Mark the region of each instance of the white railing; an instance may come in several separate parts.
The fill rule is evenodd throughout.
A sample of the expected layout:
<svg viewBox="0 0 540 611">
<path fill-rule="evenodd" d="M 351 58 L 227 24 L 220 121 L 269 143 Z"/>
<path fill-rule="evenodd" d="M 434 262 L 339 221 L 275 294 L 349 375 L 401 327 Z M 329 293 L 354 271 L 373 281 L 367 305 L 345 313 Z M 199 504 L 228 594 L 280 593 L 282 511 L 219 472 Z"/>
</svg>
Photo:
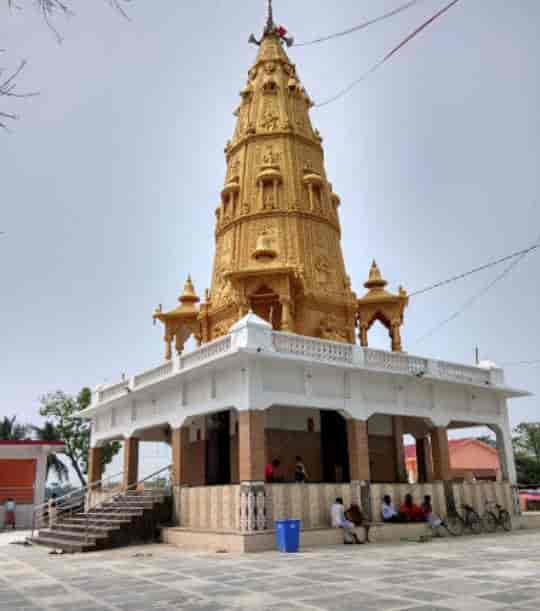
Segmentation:
<svg viewBox="0 0 540 611">
<path fill-rule="evenodd" d="M 310 338 L 304 336 L 274 332 L 273 335 L 273 346 L 277 352 L 293 354 L 320 361 L 344 363 L 353 363 L 353 345 Z"/>
<path fill-rule="evenodd" d="M 191 367 L 226 353 L 230 351 L 231 347 L 231 336 L 227 335 L 207 344 L 196 350 L 179 358 L 179 369 L 185 369 Z"/>
<path fill-rule="evenodd" d="M 160 381 L 162 379 L 167 377 L 173 373 L 173 361 L 167 361 L 161 365 L 145 372 L 134 377 L 134 389 L 142 386 Z"/>
<path fill-rule="evenodd" d="M 442 361 L 431 361 L 432 368 L 431 375 L 441 378 L 461 382 L 482 385 L 486 385 L 491 383 L 490 370 L 480 369 L 482 368 L 454 364 Z"/>
<path fill-rule="evenodd" d="M 423 358 L 402 353 L 360 347 L 354 345 L 264 329 L 268 350 L 283 354 L 289 354 L 321 362 L 359 366 L 367 370 L 390 372 L 421 377 L 425 376 L 455 382 L 485 386 L 504 386 L 504 372 L 498 369 L 486 369 Z M 232 336 L 228 335 L 206 344 L 190 353 L 169 361 L 134 377 L 131 384 L 126 380 L 97 390 L 97 404 L 102 403 L 126 396 L 128 392 L 150 384 L 155 384 L 184 370 L 195 367 L 230 352 L 234 348 L 251 348 L 260 346 L 262 329 L 258 328 L 256 340 L 242 338 L 242 345 L 236 341 L 233 345 Z"/>
<path fill-rule="evenodd" d="M 416 357 L 412 357 L 404 354 L 364 348 L 365 362 L 368 368 L 395 372 L 412 374 L 413 375 L 426 374 L 428 370 L 428 363 L 427 359 Z"/>
<path fill-rule="evenodd" d="M 113 385 L 109 386 L 98 391 L 98 401 L 100 402 L 109 401 L 123 396 L 127 393 L 128 382 L 127 380 L 123 380 L 123 381 Z"/>
</svg>

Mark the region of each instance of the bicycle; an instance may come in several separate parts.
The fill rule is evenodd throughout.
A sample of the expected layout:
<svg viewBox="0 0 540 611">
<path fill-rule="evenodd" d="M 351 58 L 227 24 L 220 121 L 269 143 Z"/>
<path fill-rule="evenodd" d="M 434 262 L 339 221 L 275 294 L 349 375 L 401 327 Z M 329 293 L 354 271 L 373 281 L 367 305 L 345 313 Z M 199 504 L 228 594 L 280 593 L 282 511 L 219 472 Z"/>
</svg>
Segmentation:
<svg viewBox="0 0 540 611">
<path fill-rule="evenodd" d="M 461 536 L 466 528 L 470 529 L 472 533 L 477 535 L 482 532 L 482 522 L 478 513 L 469 505 L 464 504 L 462 507 L 464 511 L 464 516 L 460 515 L 456 508 L 452 514 L 448 516 L 447 520 L 443 522 L 443 526 L 447 529 L 450 534 L 454 536 Z"/>
<path fill-rule="evenodd" d="M 499 525 L 507 532 L 512 530 L 512 523 L 510 513 L 496 502 L 492 501 L 486 501 L 486 510 L 482 517 L 482 524 L 485 530 L 490 533 L 494 533 Z M 490 509 L 490 507 L 494 507 L 494 509 Z"/>
</svg>

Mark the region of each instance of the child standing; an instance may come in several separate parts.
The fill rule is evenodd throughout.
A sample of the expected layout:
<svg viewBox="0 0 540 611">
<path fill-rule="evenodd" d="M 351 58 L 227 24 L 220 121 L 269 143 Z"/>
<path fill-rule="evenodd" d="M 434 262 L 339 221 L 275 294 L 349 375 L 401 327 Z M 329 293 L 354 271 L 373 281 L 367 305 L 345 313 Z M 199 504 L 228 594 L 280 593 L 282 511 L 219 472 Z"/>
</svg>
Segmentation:
<svg viewBox="0 0 540 611">
<path fill-rule="evenodd" d="M 5 528 L 11 526 L 13 530 L 15 530 L 16 524 L 15 516 L 16 508 L 16 501 L 12 498 L 8 498 L 5 504 Z"/>
</svg>

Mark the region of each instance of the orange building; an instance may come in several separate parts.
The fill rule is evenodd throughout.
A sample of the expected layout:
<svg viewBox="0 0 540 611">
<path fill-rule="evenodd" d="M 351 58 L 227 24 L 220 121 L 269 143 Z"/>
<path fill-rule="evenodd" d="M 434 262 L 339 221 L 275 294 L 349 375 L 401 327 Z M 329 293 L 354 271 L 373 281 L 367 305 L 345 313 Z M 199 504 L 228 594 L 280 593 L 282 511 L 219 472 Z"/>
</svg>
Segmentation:
<svg viewBox="0 0 540 611">
<path fill-rule="evenodd" d="M 452 479 L 469 481 L 474 480 L 500 480 L 501 474 L 500 464 L 498 451 L 489 445 L 475 438 L 448 440 L 451 472 Z M 405 455 L 407 475 L 410 482 L 418 482 L 418 475 L 416 445 L 412 444 L 405 447 Z"/>
<path fill-rule="evenodd" d="M 47 458 L 51 453 L 60 452 L 64 449 L 64 443 L 55 441 L 45 442 L 33 440 L 0 440 L 0 529 L 3 525 L 5 520 L 4 511 L 4 502 L 11 498 L 17 502 L 16 523 L 18 528 L 29 528 L 32 523 L 32 511 L 34 506 L 44 502 L 46 482 Z"/>
</svg>

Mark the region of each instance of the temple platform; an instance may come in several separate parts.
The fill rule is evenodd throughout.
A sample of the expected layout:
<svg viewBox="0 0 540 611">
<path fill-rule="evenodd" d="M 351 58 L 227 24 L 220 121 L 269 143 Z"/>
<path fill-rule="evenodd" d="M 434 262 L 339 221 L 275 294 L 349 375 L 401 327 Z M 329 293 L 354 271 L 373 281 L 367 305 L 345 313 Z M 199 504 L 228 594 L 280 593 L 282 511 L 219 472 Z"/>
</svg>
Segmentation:
<svg viewBox="0 0 540 611">
<path fill-rule="evenodd" d="M 213 531 L 182 528 L 165 528 L 162 532 L 162 542 L 188 550 L 199 551 L 237 553 L 251 553 L 276 550 L 275 531 L 262 531 L 255 534 L 246 534 L 231 532 Z M 418 540 L 422 537 L 432 537 L 432 529 L 426 524 L 387 524 L 380 523 L 369 526 L 369 538 L 371 543 L 381 543 Z M 343 544 L 343 530 L 334 528 L 316 528 L 301 530 L 300 549 L 331 547 Z M 365 540 L 365 527 L 356 527 L 356 534 L 361 541 Z"/>
</svg>

